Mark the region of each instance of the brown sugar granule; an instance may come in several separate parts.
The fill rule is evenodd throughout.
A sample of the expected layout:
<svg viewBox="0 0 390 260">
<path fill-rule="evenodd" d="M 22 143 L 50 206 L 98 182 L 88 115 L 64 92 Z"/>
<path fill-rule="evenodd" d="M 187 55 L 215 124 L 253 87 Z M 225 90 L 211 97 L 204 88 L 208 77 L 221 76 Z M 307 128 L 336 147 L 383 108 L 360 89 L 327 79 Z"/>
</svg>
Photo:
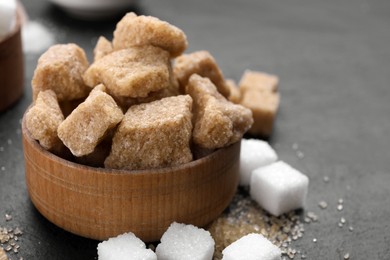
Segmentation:
<svg viewBox="0 0 390 260">
<path fill-rule="evenodd" d="M 194 119 L 193 142 L 198 145 L 204 148 L 212 149 L 224 147 L 236 142 L 239 141 L 246 131 L 251 127 L 253 120 L 251 111 L 243 106 L 234 104 L 225 99 L 217 90 L 215 86 L 208 78 L 204 78 L 196 74 L 195 74 L 190 77 L 186 90 L 188 94 L 190 94 L 194 101 Z"/>
<path fill-rule="evenodd" d="M 169 97 L 156 101 L 133 106 L 129 108 L 117 130 L 114 136 L 111 151 L 105 162 L 106 168 L 126 169 L 133 170 L 158 168 L 178 165 L 186 163 L 192 160 L 192 156 L 190 148 L 190 144 L 192 128 L 192 100 L 190 96 L 186 95 Z"/>
<path fill-rule="evenodd" d="M 247 70 L 246 70 L 243 75 L 239 83 L 240 90 L 244 92 L 247 90 L 251 90 L 255 89 L 261 91 L 276 92 L 278 91 L 279 79 L 277 76 L 269 74 L 262 72 Z"/>
<path fill-rule="evenodd" d="M 239 103 L 241 99 L 241 93 L 239 88 L 235 82 L 235 81 L 231 79 L 227 79 L 225 82 L 226 85 L 229 89 L 230 93 L 228 97 L 228 100 L 232 102 L 232 103 L 239 104 Z"/>
<path fill-rule="evenodd" d="M 26 126 L 29 131 L 31 135 L 34 139 L 39 141 L 40 145 L 45 149 L 50 150 L 62 144 L 58 137 L 57 133 L 57 129 L 64 119 L 64 117 L 58 103 L 56 95 L 53 90 L 40 91 L 34 104 L 28 111 L 26 114 Z"/>
<path fill-rule="evenodd" d="M 117 105 L 111 96 L 104 92 L 105 87 L 102 84 L 93 89 L 87 99 L 76 108 L 58 127 L 58 136 L 71 151 L 73 155 L 80 157 L 92 153 L 97 145 L 101 141 L 102 141 L 108 131 L 117 125 L 123 119 L 123 114 L 121 110 Z"/>
<path fill-rule="evenodd" d="M 117 25 L 115 32 L 114 30 L 113 45 L 115 50 L 123 49 L 135 46 L 150 45 L 159 47 L 169 52 L 171 57 L 177 57 L 186 49 L 188 44 L 187 41 L 186 36 L 182 30 L 164 21 L 162 21 L 155 17 L 147 16 L 138 16 L 134 13 L 131 12 L 126 14 Z"/>
<path fill-rule="evenodd" d="M 264 91 L 248 90 L 242 93 L 242 98 L 240 104 L 245 107 L 250 109 L 252 111 L 253 115 L 254 122 L 252 126 L 247 132 L 253 135 L 258 135 L 266 137 L 271 135 L 272 133 L 274 121 L 279 106 L 280 98 L 279 93 Z"/>
<path fill-rule="evenodd" d="M 133 47 L 113 52 L 94 62 L 85 73 L 83 77 L 85 82 L 88 86 L 93 87 L 102 82 L 107 87 L 110 94 L 120 97 L 147 97 L 149 93 L 167 88 L 170 84 L 169 61 L 169 54 L 161 48 L 150 46 L 142 46 L 138 47 Z"/>
<path fill-rule="evenodd" d="M 8 260 L 8 258 L 3 248 L 1 246 L 0 248 L 0 260 Z"/>
<path fill-rule="evenodd" d="M 179 80 L 180 88 L 184 90 L 188 83 L 188 81 L 191 75 L 196 74 L 200 75 L 200 76 L 209 78 L 213 82 L 217 89 L 223 96 L 227 98 L 230 94 L 230 90 L 228 86 L 226 86 L 224 78 L 222 72 L 219 68 L 215 60 L 208 51 L 199 51 L 188 54 L 184 54 L 176 58 L 174 65 L 174 75 Z"/>
<path fill-rule="evenodd" d="M 94 57 L 94 61 L 98 60 L 99 59 L 112 52 L 113 52 L 113 47 L 111 42 L 104 37 L 102 36 L 100 36 L 93 51 Z"/>
<path fill-rule="evenodd" d="M 82 77 L 83 74 L 89 65 L 85 51 L 75 44 L 59 44 L 51 47 L 40 57 L 32 80 L 33 100 L 35 101 L 39 92 L 43 90 L 52 89 L 56 94 L 59 101 L 77 99 L 82 98 L 87 96 L 90 90 L 84 83 Z"/>
</svg>

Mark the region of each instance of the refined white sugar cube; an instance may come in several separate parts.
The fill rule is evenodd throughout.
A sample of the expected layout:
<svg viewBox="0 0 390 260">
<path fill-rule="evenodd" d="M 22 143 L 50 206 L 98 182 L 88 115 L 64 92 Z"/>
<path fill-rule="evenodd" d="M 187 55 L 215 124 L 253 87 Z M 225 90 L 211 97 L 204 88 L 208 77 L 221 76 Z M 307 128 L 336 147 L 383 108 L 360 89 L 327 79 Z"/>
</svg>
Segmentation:
<svg viewBox="0 0 390 260">
<path fill-rule="evenodd" d="M 211 260 L 214 252 L 214 247 L 215 243 L 209 232 L 203 229 L 190 225 L 181 224 L 173 222 L 161 238 L 161 242 L 156 249 L 158 260 Z"/>
<path fill-rule="evenodd" d="M 99 243 L 97 248 L 98 252 L 98 260 L 157 260 L 156 254 L 150 249 L 146 249 L 145 243 L 134 235 L 133 233 L 129 232 L 107 240 Z"/>
<path fill-rule="evenodd" d="M 241 143 L 240 166 L 240 185 L 245 186 L 249 185 L 251 179 L 252 171 L 260 167 L 268 165 L 274 162 L 278 159 L 277 155 L 273 148 L 266 142 L 261 140 L 253 139 L 242 139 Z"/>
<path fill-rule="evenodd" d="M 250 189 L 250 195 L 258 204 L 273 215 L 278 216 L 289 211 L 300 208 L 304 206 L 308 189 L 309 180 L 308 177 L 292 167 L 283 161 L 279 161 L 270 165 L 254 170 L 251 178 Z"/>
<path fill-rule="evenodd" d="M 239 239 L 231 244 L 222 251 L 223 255 L 222 260 L 281 260 L 281 251 L 278 247 L 273 244 L 266 238 L 260 234 L 251 233 Z"/>
<path fill-rule="evenodd" d="M 15 26 L 16 16 L 16 0 L 3 0 L 1 1 L 0 2 L 0 38 L 3 37 L 12 31 L 13 27 Z"/>
</svg>

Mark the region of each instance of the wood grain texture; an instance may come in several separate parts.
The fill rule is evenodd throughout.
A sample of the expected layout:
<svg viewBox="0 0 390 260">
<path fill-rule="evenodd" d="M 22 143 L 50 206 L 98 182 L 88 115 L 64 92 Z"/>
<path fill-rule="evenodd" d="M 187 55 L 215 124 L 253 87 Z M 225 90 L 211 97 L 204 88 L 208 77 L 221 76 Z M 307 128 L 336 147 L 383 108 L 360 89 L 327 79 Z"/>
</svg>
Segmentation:
<svg viewBox="0 0 390 260">
<path fill-rule="evenodd" d="M 22 11 L 18 10 L 18 16 L 17 23 L 14 30 L 9 34 L 6 38 L 0 39 L 0 90 L 1 93 L 0 98 L 0 111 L 4 110 L 16 102 L 20 98 L 23 93 L 24 83 L 24 69 L 23 56 L 21 36 L 21 12 Z"/>
<path fill-rule="evenodd" d="M 43 149 L 30 135 L 23 120 L 22 128 L 27 188 L 32 202 L 41 214 L 58 226 L 72 233 L 89 238 L 103 240 L 130 231 L 134 233 L 144 241 L 154 241 L 159 240 L 164 232 L 173 221 L 190 224 L 203 227 L 219 216 L 228 205 L 236 191 L 239 177 L 238 170 L 239 166 L 240 142 L 215 152 L 203 158 L 181 166 L 161 169 L 138 171 L 130 171 L 112 170 L 88 167 L 67 161 L 56 156 Z"/>
</svg>

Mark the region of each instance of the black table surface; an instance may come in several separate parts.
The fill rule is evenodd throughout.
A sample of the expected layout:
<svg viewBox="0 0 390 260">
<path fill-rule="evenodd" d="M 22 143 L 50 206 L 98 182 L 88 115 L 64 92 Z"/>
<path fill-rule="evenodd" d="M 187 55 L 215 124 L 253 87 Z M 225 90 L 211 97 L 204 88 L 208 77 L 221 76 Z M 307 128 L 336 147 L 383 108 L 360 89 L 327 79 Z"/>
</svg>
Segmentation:
<svg viewBox="0 0 390 260">
<path fill-rule="evenodd" d="M 137 13 L 152 15 L 176 25 L 186 32 L 189 43 L 188 52 L 206 49 L 216 58 L 226 77 L 238 80 L 246 69 L 259 70 L 275 74 L 280 77 L 281 106 L 277 116 L 274 133 L 269 141 L 275 148 L 280 158 L 308 175 L 310 182 L 307 204 L 302 214 L 312 211 L 318 215 L 319 222 L 305 226 L 305 236 L 293 243 L 294 247 L 306 252 L 307 259 L 343 259 L 345 253 L 349 253 L 351 259 L 390 259 L 390 43 L 390 2 L 386 0 L 359 0 L 325 1 L 321 0 L 263 1 L 250 0 L 238 1 L 227 0 L 209 1 L 161 1 L 141 0 L 133 8 Z M 0 226 L 19 227 L 25 232 L 21 237 L 19 254 L 10 254 L 11 259 L 95 259 L 97 241 L 81 238 L 56 227 L 39 214 L 30 201 L 25 185 L 23 151 L 21 142 L 20 121 L 26 108 L 31 102 L 31 80 L 39 54 L 25 54 L 25 94 L 17 104 L 0 115 Z M 103 35 L 111 39 L 118 17 L 107 21 L 87 22 L 73 19 L 47 1 L 37 0 L 23 0 L 24 5 L 30 18 L 47 26 L 55 36 L 58 43 L 75 42 L 85 49 L 91 60 L 93 48 L 98 36 Z M 340 197 L 344 200 L 342 212 L 336 209 Z M 328 209 L 320 209 L 318 203 L 323 200 L 328 203 Z M 338 225 L 342 216 L 348 221 L 341 229 Z M 12 221 L 5 221 L 5 214 L 13 215 Z M 324 176 L 329 177 L 329 182 L 324 182 Z"/>
</svg>

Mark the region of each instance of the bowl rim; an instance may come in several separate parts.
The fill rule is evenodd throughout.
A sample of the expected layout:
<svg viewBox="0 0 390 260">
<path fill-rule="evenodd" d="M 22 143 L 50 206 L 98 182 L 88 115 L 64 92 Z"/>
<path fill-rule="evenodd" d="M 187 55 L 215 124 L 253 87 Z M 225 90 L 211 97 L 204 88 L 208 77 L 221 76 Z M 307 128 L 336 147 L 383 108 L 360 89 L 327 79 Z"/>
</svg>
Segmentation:
<svg viewBox="0 0 390 260">
<path fill-rule="evenodd" d="M 58 156 L 43 148 L 31 135 L 29 131 L 26 126 L 26 115 L 28 111 L 32 106 L 30 105 L 23 115 L 22 124 L 22 134 L 26 140 L 34 149 L 38 151 L 44 156 L 51 160 L 64 165 L 67 167 L 90 172 L 107 175 L 107 174 L 118 175 L 149 175 L 162 174 L 172 172 L 179 172 L 185 169 L 198 167 L 203 164 L 207 161 L 213 160 L 214 157 L 216 157 L 226 149 L 233 145 L 237 144 L 237 142 L 229 145 L 228 147 L 219 148 L 207 155 L 198 159 L 183 164 L 161 168 L 157 168 L 138 170 L 114 169 L 99 167 L 94 167 L 77 163 L 72 161 L 67 160 Z M 240 142 L 241 140 L 237 141 Z"/>
</svg>

